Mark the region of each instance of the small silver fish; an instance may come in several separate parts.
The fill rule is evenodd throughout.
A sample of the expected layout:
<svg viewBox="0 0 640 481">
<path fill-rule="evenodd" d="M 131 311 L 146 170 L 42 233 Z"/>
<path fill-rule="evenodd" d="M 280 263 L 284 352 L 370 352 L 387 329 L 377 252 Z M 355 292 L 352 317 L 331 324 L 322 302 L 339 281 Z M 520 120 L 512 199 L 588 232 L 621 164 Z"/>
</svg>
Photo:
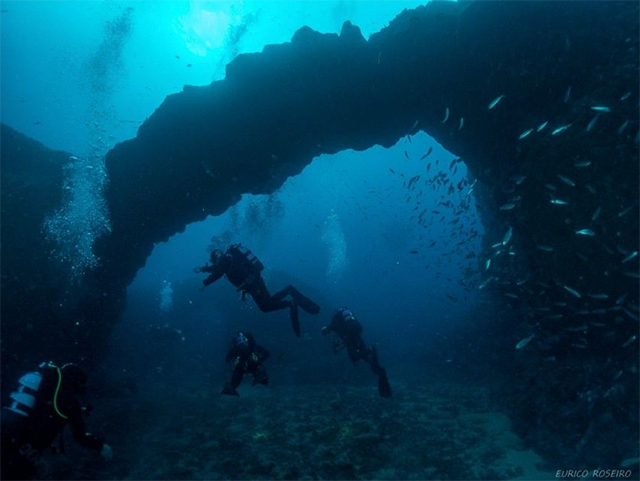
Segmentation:
<svg viewBox="0 0 640 481">
<path fill-rule="evenodd" d="M 515 299 L 518 299 L 518 296 L 516 294 L 510 293 L 505 293 L 504 295 L 507 297 Z"/>
<path fill-rule="evenodd" d="M 606 294 L 588 294 L 588 296 L 594 299 L 601 300 L 605 300 L 609 298 L 610 297 Z"/>
<path fill-rule="evenodd" d="M 545 121 L 536 128 L 537 133 L 538 132 L 540 132 L 548 125 L 548 121 Z"/>
<path fill-rule="evenodd" d="M 542 245 L 538 245 L 537 247 L 538 249 L 543 251 L 550 252 L 554 251 L 554 248 L 550 246 Z"/>
<path fill-rule="evenodd" d="M 599 216 L 601 212 L 601 207 L 598 207 L 594 213 L 593 214 L 591 218 L 592 221 L 595 221 Z"/>
<path fill-rule="evenodd" d="M 521 140 L 525 138 L 533 132 L 533 129 L 530 129 L 524 132 L 519 136 L 519 140 Z"/>
<path fill-rule="evenodd" d="M 639 321 L 640 319 L 637 315 L 627 309 L 623 308 L 622 307 L 622 311 L 629 317 L 633 320 L 635 321 Z"/>
<path fill-rule="evenodd" d="M 512 228 L 510 227 L 503 238 L 502 244 L 505 245 L 507 245 L 510 240 L 512 236 Z"/>
<path fill-rule="evenodd" d="M 564 201 L 560 199 L 551 199 L 550 202 L 551 204 L 560 205 L 568 205 L 568 202 Z"/>
<path fill-rule="evenodd" d="M 622 217 L 628 213 L 633 207 L 633 205 L 630 206 L 619 213 L 618 212 L 618 217 Z"/>
<path fill-rule="evenodd" d="M 463 127 L 464 123 L 464 119 L 465 118 L 461 117 L 459 123 L 458 131 L 459 129 L 460 131 Z"/>
<path fill-rule="evenodd" d="M 629 293 L 625 293 L 616 300 L 616 305 L 619 305 L 623 303 L 626 298 L 628 294 Z"/>
<path fill-rule="evenodd" d="M 495 278 L 492 277 L 490 277 L 487 279 L 479 285 L 479 290 L 481 290 L 485 287 Z"/>
<path fill-rule="evenodd" d="M 562 307 L 566 307 L 567 303 L 563 302 L 556 302 L 552 304 L 555 306 Z"/>
<path fill-rule="evenodd" d="M 598 114 L 594 116 L 594 117 L 589 123 L 586 130 L 588 132 L 592 130 L 595 126 L 600 114 Z"/>
<path fill-rule="evenodd" d="M 488 270 L 490 266 L 491 262 L 491 259 L 488 259 L 485 264 L 485 270 Z"/>
<path fill-rule="evenodd" d="M 450 112 L 448 107 L 447 107 L 445 112 L 445 116 L 442 122 L 443 123 L 445 123 L 449 118 L 449 116 Z"/>
<path fill-rule="evenodd" d="M 631 252 L 628 256 L 623 259 L 622 263 L 625 263 L 631 260 L 637 256 L 638 255 L 638 251 Z"/>
<path fill-rule="evenodd" d="M 411 132 L 412 130 L 413 132 L 418 125 L 419 122 L 420 121 L 416 120 L 411 128 Z"/>
<path fill-rule="evenodd" d="M 557 176 L 561 181 L 570 186 L 575 187 L 576 185 L 574 181 L 568 178 L 558 174 Z"/>
<path fill-rule="evenodd" d="M 583 229 L 576 231 L 576 235 L 591 236 L 595 236 L 595 232 L 593 230 L 589 229 Z"/>
<path fill-rule="evenodd" d="M 524 339 L 523 338 L 520 342 L 519 341 L 515 347 L 517 350 L 521 349 L 528 345 L 531 340 L 532 340 L 534 336 L 532 333 L 532 335 Z"/>
<path fill-rule="evenodd" d="M 551 135 L 555 135 L 554 136 L 563 132 L 567 130 L 572 124 L 566 124 L 568 125 L 564 125 L 557 128 L 553 131 L 552 131 Z"/>
<path fill-rule="evenodd" d="M 592 194 L 596 194 L 596 190 L 591 185 L 587 184 L 585 184 L 585 188 Z"/>
<path fill-rule="evenodd" d="M 580 293 L 574 289 L 565 285 L 562 286 L 562 287 L 575 297 L 580 298 L 582 297 Z"/>
<path fill-rule="evenodd" d="M 628 277 L 637 279 L 640 278 L 640 274 L 636 272 L 625 272 L 622 274 Z"/>
<path fill-rule="evenodd" d="M 637 338 L 637 335 L 632 335 L 622 346 L 622 347 L 626 347 L 633 343 Z"/>
<path fill-rule="evenodd" d="M 523 175 L 517 175 L 513 177 L 512 176 L 512 180 L 518 185 L 522 184 L 523 181 L 527 179 L 527 176 Z"/>
<path fill-rule="evenodd" d="M 556 189 L 556 187 L 552 184 L 545 184 L 545 186 L 547 189 L 555 191 Z"/>
<path fill-rule="evenodd" d="M 547 318 L 552 320 L 555 319 L 559 319 L 564 317 L 564 315 L 562 314 L 555 314 L 550 316 Z"/>
<path fill-rule="evenodd" d="M 627 120 L 618 128 L 617 132 L 618 134 L 622 134 L 626 128 L 629 124 L 629 121 Z"/>
<path fill-rule="evenodd" d="M 595 111 L 602 112 L 611 112 L 611 110 L 609 107 L 603 106 L 592 106 L 591 109 Z"/>
<path fill-rule="evenodd" d="M 622 101 L 623 101 L 630 97 L 632 93 L 633 92 L 629 91 L 623 95 L 620 99 Z"/>
<path fill-rule="evenodd" d="M 571 86 L 569 86 L 563 97 L 564 104 L 565 103 L 567 103 L 569 101 L 571 93 Z"/>
<path fill-rule="evenodd" d="M 490 110 L 496 106 L 505 96 L 504 94 L 502 95 L 501 95 L 495 99 L 489 104 L 488 109 Z"/>
<path fill-rule="evenodd" d="M 500 209 L 501 211 L 505 211 L 512 210 L 515 206 L 515 204 L 513 203 L 508 203 L 501 206 L 500 205 Z"/>
<path fill-rule="evenodd" d="M 591 165 L 591 162 L 589 161 L 582 161 L 584 162 L 579 162 L 575 163 L 575 167 L 580 168 L 582 168 L 587 167 Z"/>
<path fill-rule="evenodd" d="M 499 242 L 495 244 L 490 247 L 494 249 L 501 246 L 502 246 L 502 242 Z"/>
</svg>

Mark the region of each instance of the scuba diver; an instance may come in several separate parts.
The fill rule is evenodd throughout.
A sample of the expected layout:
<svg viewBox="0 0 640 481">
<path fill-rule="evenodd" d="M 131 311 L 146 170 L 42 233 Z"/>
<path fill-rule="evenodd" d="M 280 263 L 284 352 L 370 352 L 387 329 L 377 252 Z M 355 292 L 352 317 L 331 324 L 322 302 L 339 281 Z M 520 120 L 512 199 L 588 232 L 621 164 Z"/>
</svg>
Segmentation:
<svg viewBox="0 0 640 481">
<path fill-rule="evenodd" d="M 310 299 L 303 295 L 294 287 L 290 285 L 275 294 L 271 295 L 261 275 L 264 266 L 251 251 L 240 244 L 231 244 L 225 252 L 217 248 L 211 252 L 210 259 L 211 265 L 208 264 L 193 270 L 198 273 L 211 273 L 203 282 L 203 289 L 224 276 L 242 293 L 242 299 L 245 300 L 247 292 L 252 297 L 262 312 L 269 312 L 289 308 L 292 325 L 295 335 L 300 338 L 300 328 L 298 306 L 310 314 L 316 314 L 320 313 L 320 307 Z"/>
<path fill-rule="evenodd" d="M 356 364 L 361 359 L 370 365 L 372 370 L 378 377 L 378 388 L 380 396 L 387 398 L 391 397 L 392 393 L 385 369 L 379 364 L 377 353 L 375 346 L 367 347 L 364 342 L 361 336 L 363 329 L 360 323 L 348 308 L 344 307 L 335 313 L 329 325 L 321 329 L 324 336 L 332 332 L 337 335 L 340 341 L 334 341 L 334 354 L 346 347 L 349 358 Z"/>
<path fill-rule="evenodd" d="M 229 350 L 224 361 L 234 363 L 234 368 L 231 380 L 225 384 L 221 394 L 228 395 L 239 396 L 237 389 L 246 373 L 253 375 L 252 387 L 258 384 L 267 385 L 269 380 L 267 372 L 262 364 L 269 358 L 270 354 L 268 350 L 257 344 L 252 334 L 248 332 L 239 332 L 233 339 Z"/>
<path fill-rule="evenodd" d="M 60 436 L 60 450 L 64 452 L 62 432 L 65 426 L 69 423 L 75 441 L 84 447 L 98 451 L 105 460 L 111 460 L 112 454 L 111 447 L 98 437 L 86 431 L 83 414 L 90 412 L 90 407 L 83 407 L 78 399 L 85 394 L 87 378 L 86 374 L 78 365 L 70 363 L 60 367 L 50 362 L 40 364 L 38 371 L 25 374 L 18 380 L 19 388 L 11 394 L 11 404 L 3 408 L 1 417 L 2 439 L 1 479 L 33 479 L 37 474 L 37 463 L 45 450 Z"/>
</svg>

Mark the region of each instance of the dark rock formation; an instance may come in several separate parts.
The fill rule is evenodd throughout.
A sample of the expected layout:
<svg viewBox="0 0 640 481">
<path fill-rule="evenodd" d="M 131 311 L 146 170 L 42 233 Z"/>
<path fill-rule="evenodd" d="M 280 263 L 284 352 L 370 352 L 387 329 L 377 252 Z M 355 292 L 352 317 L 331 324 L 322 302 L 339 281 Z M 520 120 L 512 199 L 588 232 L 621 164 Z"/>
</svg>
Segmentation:
<svg viewBox="0 0 640 481">
<path fill-rule="evenodd" d="M 238 56 L 227 68 L 227 77 L 206 87 L 187 87 L 182 93 L 170 96 L 142 126 L 136 138 L 118 145 L 106 156 L 110 182 L 107 194 L 114 229 L 95 246 L 103 265 L 85 280 L 84 297 L 77 304 L 85 335 L 73 335 L 73 343 L 99 339 L 120 308 L 125 289 L 154 247 L 192 222 L 223 212 L 244 193 L 270 193 L 320 154 L 394 144 L 403 136 L 422 129 L 467 163 L 497 207 L 513 202 L 516 207 L 493 213 L 513 229 L 513 256 L 486 249 L 493 262 L 489 289 L 520 313 L 523 335 L 536 335 L 522 360 L 511 403 L 513 415 L 538 447 L 567 461 L 571 456 L 614 464 L 635 449 L 624 444 L 609 451 L 600 448 L 625 427 L 626 440 L 637 440 L 637 340 L 626 343 L 637 330 L 638 257 L 622 264 L 623 257 L 638 247 L 638 4 L 634 2 L 531 2 L 433 3 L 401 14 L 386 28 L 366 41 L 357 28 L 346 22 L 340 35 L 317 33 L 308 28 L 299 29 L 290 43 L 266 47 L 262 53 Z M 504 232 L 488 231 L 487 244 L 503 240 Z M 595 237 L 575 235 L 581 229 L 593 229 Z M 552 197 L 566 200 L 568 205 L 551 204 Z M 607 303 L 588 295 L 608 294 Z M 502 100 L 490 110 L 489 103 L 503 94 Z M 52 286 L 52 278 L 46 277 L 43 286 Z M 610 112 L 595 111 L 592 107 L 606 107 Z M 10 322 L 28 319 L 17 314 Z M 34 219 L 44 213 L 42 202 Z M 3 130 L 3 165 L 6 143 Z"/>
</svg>

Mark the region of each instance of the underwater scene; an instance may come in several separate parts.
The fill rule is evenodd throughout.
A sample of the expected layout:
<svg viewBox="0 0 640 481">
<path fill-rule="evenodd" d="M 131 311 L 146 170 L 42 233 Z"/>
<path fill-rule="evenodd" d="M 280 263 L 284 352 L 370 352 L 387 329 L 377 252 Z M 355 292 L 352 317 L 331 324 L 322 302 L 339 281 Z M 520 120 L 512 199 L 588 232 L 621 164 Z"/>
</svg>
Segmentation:
<svg viewBox="0 0 640 481">
<path fill-rule="evenodd" d="M 509 480 L 640 479 L 639 277 L 640 3 L 636 1 L 219 0 L 4 0 L 0 1 L 1 353 L 1 480 Z"/>
</svg>

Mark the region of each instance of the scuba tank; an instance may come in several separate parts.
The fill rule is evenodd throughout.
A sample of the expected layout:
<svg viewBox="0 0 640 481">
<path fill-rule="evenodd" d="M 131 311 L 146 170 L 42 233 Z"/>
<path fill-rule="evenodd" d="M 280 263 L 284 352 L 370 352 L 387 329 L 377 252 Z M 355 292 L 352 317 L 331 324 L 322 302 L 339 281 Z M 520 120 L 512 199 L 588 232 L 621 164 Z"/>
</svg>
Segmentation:
<svg viewBox="0 0 640 481">
<path fill-rule="evenodd" d="M 8 409 L 24 417 L 28 417 L 35 404 L 36 399 L 36 395 L 39 389 L 42 379 L 42 374 L 39 372 L 32 372 L 24 375 L 18 380 L 18 388 L 10 396 L 12 402 Z"/>
<path fill-rule="evenodd" d="M 264 266 L 261 262 L 251 251 L 240 244 L 237 244 L 230 246 L 229 250 L 233 257 L 237 256 L 242 258 L 249 266 L 251 271 L 254 275 L 259 274 L 263 269 L 264 271 Z"/>
</svg>

